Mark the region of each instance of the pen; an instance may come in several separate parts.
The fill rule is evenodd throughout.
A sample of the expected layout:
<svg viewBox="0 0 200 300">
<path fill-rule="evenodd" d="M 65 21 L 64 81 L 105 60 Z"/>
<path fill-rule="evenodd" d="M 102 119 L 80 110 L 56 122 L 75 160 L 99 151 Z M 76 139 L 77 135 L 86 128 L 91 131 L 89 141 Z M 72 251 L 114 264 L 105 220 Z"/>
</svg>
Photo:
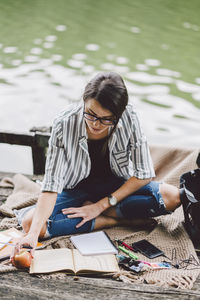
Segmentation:
<svg viewBox="0 0 200 300">
<path fill-rule="evenodd" d="M 132 251 L 136 252 L 136 250 L 132 248 L 132 247 L 128 245 L 124 242 L 120 240 L 117 240 L 118 243 L 131 250 Z"/>
<path fill-rule="evenodd" d="M 9 246 L 16 246 L 16 244 L 8 243 L 0 242 L 0 244 L 1 244 Z M 32 247 L 30 246 L 23 245 L 22 249 L 23 248 L 28 249 L 32 249 Z"/>
<path fill-rule="evenodd" d="M 151 266 L 151 263 L 144 261 L 140 261 L 140 263 L 143 263 L 147 265 Z"/>
<path fill-rule="evenodd" d="M 121 246 L 118 246 L 119 249 L 130 256 L 132 259 L 136 260 L 139 258 L 135 255 L 130 251 Z"/>
</svg>

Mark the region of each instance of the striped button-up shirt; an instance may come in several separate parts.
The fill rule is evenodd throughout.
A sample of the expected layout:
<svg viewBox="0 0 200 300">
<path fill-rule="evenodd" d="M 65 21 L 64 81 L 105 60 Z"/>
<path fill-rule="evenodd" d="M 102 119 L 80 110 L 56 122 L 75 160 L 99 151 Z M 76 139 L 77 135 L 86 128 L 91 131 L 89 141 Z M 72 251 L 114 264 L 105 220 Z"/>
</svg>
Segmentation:
<svg viewBox="0 0 200 300">
<path fill-rule="evenodd" d="M 42 191 L 49 191 L 61 193 L 63 189 L 72 189 L 82 180 L 89 176 L 91 168 L 91 162 L 88 150 L 87 139 L 88 138 L 85 121 L 83 115 L 83 111 L 84 107 L 82 103 L 74 108 L 74 106 L 63 112 L 55 119 L 53 124 L 46 161 L 45 174 L 42 186 Z M 136 113 L 131 105 L 128 104 L 120 119 L 114 132 L 109 139 L 108 143 L 110 166 L 112 171 L 116 176 L 121 177 L 127 180 L 131 177 L 134 176 L 140 179 L 147 179 L 155 176 L 154 170 L 146 138 L 143 133 Z"/>
</svg>

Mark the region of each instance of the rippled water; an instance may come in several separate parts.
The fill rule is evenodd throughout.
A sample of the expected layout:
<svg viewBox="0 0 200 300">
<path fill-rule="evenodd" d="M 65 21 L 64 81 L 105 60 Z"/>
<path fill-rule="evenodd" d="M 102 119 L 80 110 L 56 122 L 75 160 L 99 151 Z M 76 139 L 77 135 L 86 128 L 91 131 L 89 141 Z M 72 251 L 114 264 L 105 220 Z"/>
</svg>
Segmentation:
<svg viewBox="0 0 200 300">
<path fill-rule="evenodd" d="M 179 146 L 199 146 L 200 142 L 199 132 L 200 126 L 200 61 L 199 57 L 200 37 L 199 1 L 139 0 L 112 1 L 70 0 L 33 0 L 9 0 L 0 2 L 0 129 L 6 130 L 27 131 L 34 126 L 50 126 L 56 113 L 65 108 L 69 103 L 80 101 L 86 82 L 101 70 L 119 72 L 124 78 L 128 88 L 130 100 L 137 109 L 150 144 L 154 143 L 171 144 Z M 17 171 L 28 173 L 32 172 L 30 149 L 14 146 L 0 144 L 0 170 Z"/>
</svg>

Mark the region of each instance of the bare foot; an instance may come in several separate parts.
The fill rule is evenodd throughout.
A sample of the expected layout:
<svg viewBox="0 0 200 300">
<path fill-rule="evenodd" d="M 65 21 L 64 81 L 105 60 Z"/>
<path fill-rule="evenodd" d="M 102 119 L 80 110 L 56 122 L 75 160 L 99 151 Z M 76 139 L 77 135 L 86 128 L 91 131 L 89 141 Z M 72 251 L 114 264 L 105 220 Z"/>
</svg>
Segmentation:
<svg viewBox="0 0 200 300">
<path fill-rule="evenodd" d="M 148 218 L 150 219 L 135 219 L 131 220 L 127 219 L 120 219 L 121 221 L 120 220 L 121 225 L 133 227 L 146 228 L 152 229 L 157 226 L 157 221 L 154 219 Z"/>
<path fill-rule="evenodd" d="M 124 226 L 137 228 L 142 229 L 144 228 L 145 229 L 153 230 L 156 226 L 157 225 L 157 221 L 153 219 L 139 219 L 131 220 L 115 218 L 114 218 L 101 215 L 100 216 L 96 218 L 95 225 L 95 230 L 98 229 L 107 228 L 115 226 Z"/>
<path fill-rule="evenodd" d="M 119 219 L 114 218 L 101 215 L 97 217 L 95 221 L 95 226 L 94 228 L 95 230 L 100 229 L 112 227 L 118 225 L 120 225 Z"/>
</svg>

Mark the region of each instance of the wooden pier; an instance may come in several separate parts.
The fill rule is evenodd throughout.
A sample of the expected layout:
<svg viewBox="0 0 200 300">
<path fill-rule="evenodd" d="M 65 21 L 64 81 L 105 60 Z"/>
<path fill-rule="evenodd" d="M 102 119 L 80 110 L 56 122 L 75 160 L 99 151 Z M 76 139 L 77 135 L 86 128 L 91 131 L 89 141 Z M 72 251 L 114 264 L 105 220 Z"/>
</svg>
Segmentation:
<svg viewBox="0 0 200 300">
<path fill-rule="evenodd" d="M 194 299 L 200 299 L 200 278 L 196 281 L 192 290 L 180 290 L 172 288 L 168 288 L 168 289 L 152 285 L 144 284 L 126 283 L 106 278 L 81 277 L 67 276 L 61 279 L 57 279 L 49 277 L 47 280 L 35 275 L 31 275 L 26 271 L 18 271 L 20 272 L 0 273 L 0 299 L 59 299 L 71 299 L 75 300 L 84 299 L 90 300 L 91 299 L 137 299 L 157 299 L 159 300 L 164 299 L 168 300 L 173 299 L 179 299 L 183 300 Z M 12 192 L 12 188 L 0 188 L 0 203 L 1 205 L 4 201 Z M 12 176 L 15 174 L 0 173 L 0 180 L 6 176 Z M 41 176 L 36 176 L 28 176 L 34 180 L 38 178 L 41 179 Z M 0 216 L 1 220 L 3 216 Z"/>
<path fill-rule="evenodd" d="M 1 131 L 0 129 L 0 143 L 4 143 L 14 145 L 12 144 L 23 146 L 27 146 L 31 147 L 32 151 L 33 169 L 34 174 L 44 174 L 45 165 L 46 157 L 46 150 L 48 146 L 48 141 L 50 136 L 50 132 L 51 128 L 47 128 L 45 127 L 43 131 L 41 128 L 33 128 L 28 132 L 23 132 Z"/>
</svg>

